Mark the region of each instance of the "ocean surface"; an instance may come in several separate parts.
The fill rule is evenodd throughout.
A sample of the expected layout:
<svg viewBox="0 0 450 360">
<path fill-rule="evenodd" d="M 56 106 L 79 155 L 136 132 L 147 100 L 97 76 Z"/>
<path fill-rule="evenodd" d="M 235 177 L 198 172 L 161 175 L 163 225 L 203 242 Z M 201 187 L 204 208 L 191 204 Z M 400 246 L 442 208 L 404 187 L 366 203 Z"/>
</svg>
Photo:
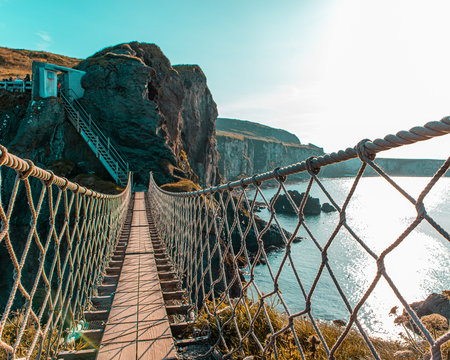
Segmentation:
<svg viewBox="0 0 450 360">
<path fill-rule="evenodd" d="M 403 242 L 386 257 L 386 271 L 408 303 L 423 300 L 433 292 L 440 293 L 444 290 L 450 290 L 450 243 L 424 220 Z M 370 249 L 378 255 L 397 239 L 414 220 L 417 214 L 414 206 L 385 180 L 378 177 L 362 178 L 347 208 L 346 217 L 348 225 Z M 330 246 L 328 253 L 329 264 L 352 307 L 357 304 L 376 276 L 376 262 L 347 230 L 342 228 Z M 287 260 L 280 274 L 279 283 L 283 298 L 292 313 L 304 310 L 305 301 L 292 267 L 296 268 L 307 293 L 310 290 L 321 263 L 321 254 L 303 226 L 298 234 L 304 238 L 301 242 L 292 245 L 293 265 Z M 386 281 L 382 277 L 377 286 L 359 312 L 359 320 L 370 335 L 396 338 L 401 329 L 393 324 L 394 317 L 388 315 L 391 308 L 398 305 L 400 313 L 404 308 Z M 341 319 L 348 321 L 349 314 L 328 272 L 325 268 L 312 297 L 312 312 L 315 317 L 326 320 Z M 428 214 L 449 233 L 450 231 L 450 177 L 440 179 L 424 201 Z M 339 221 L 339 214 L 335 212 L 306 217 L 306 223 L 321 247 L 327 242 Z M 322 179 L 323 184 L 338 205 L 342 206 L 354 180 L 350 178 Z M 393 177 L 394 181 L 416 199 L 431 178 Z M 260 290 L 267 294 L 273 290 L 273 281 L 267 265 L 258 265 L 255 269 L 255 279 Z M 275 277 L 286 252 L 282 249 L 269 254 L 268 261 Z M 298 219 L 294 216 L 277 214 L 282 227 L 291 232 L 297 227 Z M 321 203 L 329 201 L 318 185 L 314 184 L 310 195 L 320 198 Z M 307 182 L 286 186 L 290 190 L 306 191 Z M 263 193 L 269 201 L 277 189 L 264 189 Z M 269 220 L 270 212 L 264 208 L 258 215 L 265 220 Z M 282 309 L 280 302 L 274 301 L 275 305 Z"/>
</svg>

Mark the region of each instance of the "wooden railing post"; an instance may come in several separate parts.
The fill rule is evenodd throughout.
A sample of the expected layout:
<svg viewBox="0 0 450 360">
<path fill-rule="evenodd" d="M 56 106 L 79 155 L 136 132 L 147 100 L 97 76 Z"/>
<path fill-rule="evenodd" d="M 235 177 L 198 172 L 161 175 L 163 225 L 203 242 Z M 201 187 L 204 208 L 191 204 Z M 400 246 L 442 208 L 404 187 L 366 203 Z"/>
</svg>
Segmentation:
<svg viewBox="0 0 450 360">
<path fill-rule="evenodd" d="M 99 157 L 99 140 L 97 135 L 96 137 L 96 147 L 97 157 Z"/>
<path fill-rule="evenodd" d="M 77 123 L 76 121 L 77 127 L 77 131 L 80 132 L 80 116 L 78 110 L 77 112 Z"/>
<path fill-rule="evenodd" d="M 110 150 L 110 139 L 108 136 L 107 143 L 107 149 L 109 153 Z"/>
</svg>

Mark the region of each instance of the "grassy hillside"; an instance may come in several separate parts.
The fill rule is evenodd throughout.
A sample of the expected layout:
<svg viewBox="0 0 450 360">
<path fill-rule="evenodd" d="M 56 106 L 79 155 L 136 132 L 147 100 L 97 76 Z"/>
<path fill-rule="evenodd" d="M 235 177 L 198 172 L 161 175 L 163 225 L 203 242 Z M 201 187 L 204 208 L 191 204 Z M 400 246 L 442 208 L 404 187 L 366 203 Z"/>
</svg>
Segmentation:
<svg viewBox="0 0 450 360">
<path fill-rule="evenodd" d="M 289 144 L 301 144 L 297 136 L 285 130 L 274 128 L 254 122 L 243 120 L 224 118 L 218 118 L 216 122 L 216 130 L 218 135 L 240 138 L 244 136 L 249 138 L 258 139 L 269 141 L 281 142 Z"/>
<path fill-rule="evenodd" d="M 32 61 L 41 61 L 67 67 L 73 67 L 81 61 L 80 59 L 73 58 L 41 51 L 33 51 L 21 49 L 13 49 L 4 47 L 0 47 L 0 80 L 12 76 L 20 75 L 22 77 L 27 74 L 31 74 Z"/>
</svg>

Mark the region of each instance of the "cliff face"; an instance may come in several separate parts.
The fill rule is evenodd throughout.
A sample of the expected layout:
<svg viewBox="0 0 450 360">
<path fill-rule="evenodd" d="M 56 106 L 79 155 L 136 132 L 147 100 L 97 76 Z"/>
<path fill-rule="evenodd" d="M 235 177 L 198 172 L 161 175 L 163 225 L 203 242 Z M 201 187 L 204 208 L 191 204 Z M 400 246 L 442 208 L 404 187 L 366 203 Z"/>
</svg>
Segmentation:
<svg viewBox="0 0 450 360">
<path fill-rule="evenodd" d="M 243 128 L 236 124 L 237 120 L 232 121 L 234 131 L 217 131 L 216 135 L 217 139 L 217 148 L 220 155 L 219 170 L 220 174 L 228 181 L 263 172 L 302 161 L 311 156 L 317 156 L 323 154 L 323 149 L 310 144 L 308 145 L 301 145 L 296 136 L 285 131 L 271 128 L 265 126 L 261 128 L 260 124 L 245 122 L 245 131 L 238 131 Z M 222 124 L 218 124 L 217 128 L 230 130 L 231 127 L 223 126 L 223 118 Z M 297 138 L 297 143 L 290 143 L 282 142 L 281 140 L 290 139 L 293 141 Z M 306 174 L 298 174 L 291 178 L 304 178 Z M 267 138 L 260 136 L 265 133 L 271 136 Z M 250 124 L 254 124 L 253 128 Z"/>
<path fill-rule="evenodd" d="M 206 78 L 198 66 L 183 66 L 173 67 L 157 45 L 133 42 L 126 44 L 122 44 L 102 50 L 79 64 L 77 68 L 86 72 L 82 80 L 85 93 L 81 101 L 87 110 L 99 123 L 106 134 L 115 140 L 120 150 L 125 154 L 135 175 L 135 181 L 143 185 L 148 184 L 148 170 L 154 171 L 157 182 L 164 183 L 183 178 L 199 181 L 202 185 L 210 185 L 216 183 L 218 156 L 214 148 L 215 138 L 215 130 L 214 125 L 217 114 L 216 106 L 206 84 Z"/>
<path fill-rule="evenodd" d="M 215 184 L 217 181 L 217 167 L 219 158 L 215 146 L 215 125 L 217 117 L 217 109 L 207 85 L 205 76 L 199 66 L 195 65 L 176 65 L 174 68 L 182 78 L 185 91 L 183 102 L 181 137 L 184 149 L 189 157 L 191 166 L 204 184 Z"/>
</svg>

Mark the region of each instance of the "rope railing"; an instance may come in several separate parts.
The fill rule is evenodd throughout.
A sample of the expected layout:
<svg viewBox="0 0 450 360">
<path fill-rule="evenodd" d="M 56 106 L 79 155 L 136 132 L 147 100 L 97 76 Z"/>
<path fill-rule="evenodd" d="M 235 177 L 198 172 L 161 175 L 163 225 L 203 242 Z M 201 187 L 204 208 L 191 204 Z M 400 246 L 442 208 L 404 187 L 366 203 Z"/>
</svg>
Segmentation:
<svg viewBox="0 0 450 360">
<path fill-rule="evenodd" d="M 427 209 L 424 203 L 442 180 L 450 165 L 450 157 L 436 171 L 418 196 L 414 197 L 376 163 L 375 154 L 392 148 L 414 143 L 450 133 L 450 117 L 373 141 L 363 140 L 353 148 L 309 159 L 299 163 L 218 186 L 189 193 L 173 193 L 160 189 L 150 175 L 148 199 L 156 227 L 163 242 L 195 315 L 194 334 L 209 336 L 209 348 L 205 355 L 218 351 L 226 358 L 236 359 L 254 355 L 258 358 L 291 359 L 338 359 L 357 358 L 394 359 L 395 348 L 399 357 L 443 359 L 441 351 L 448 351 L 450 335 L 448 324 L 437 330 L 418 315 L 393 279 L 386 257 L 399 256 L 396 251 L 404 250 L 412 233 L 423 223 L 431 226 L 433 236 L 444 244 L 444 253 L 450 241 L 449 231 Z M 347 218 L 357 216 L 349 210 L 363 181 L 362 177 L 369 168 L 373 169 L 382 182 L 395 191 L 401 201 L 405 201 L 414 215 L 392 234 L 392 239 L 384 246 L 369 241 L 358 226 Z M 381 341 L 367 328 L 361 314 L 376 289 L 387 284 L 389 291 L 405 312 L 394 321 L 402 325 L 409 338 L 402 346 L 396 341 Z M 347 291 L 341 273 L 335 269 L 341 264 L 333 258 L 337 253 L 332 248 L 337 247 L 344 235 L 350 244 L 348 258 L 357 249 L 362 256 L 367 257 L 367 267 L 363 269 L 369 279 L 358 296 Z M 321 167 L 359 157 L 361 162 L 357 175 L 350 180 L 351 184 L 337 201 L 336 194 L 327 188 L 327 182 L 319 177 Z M 337 214 L 335 223 L 328 225 L 330 232 L 317 234 L 311 218 L 304 212 L 313 187 L 329 202 Z M 315 311 L 316 296 L 327 297 L 317 289 L 326 277 L 337 296 L 327 304 L 332 308 L 336 305 L 331 301 L 339 301 L 346 315 L 345 321 L 338 323 L 321 320 Z M 300 233 L 305 234 L 300 244 L 310 243 L 312 251 L 318 254 L 312 279 L 305 279 L 306 270 L 299 266 L 293 252 Z M 303 199 L 297 203 L 288 189 L 288 175 L 307 171 L 309 178 Z M 287 201 L 294 215 L 289 219 L 295 223 L 288 233 L 283 227 L 287 218 L 276 209 L 281 197 Z M 275 233 L 281 240 L 283 250 L 278 249 L 276 262 L 268 253 L 270 242 Z M 265 222 L 257 216 L 257 204 L 265 209 Z M 272 180 L 271 199 L 267 197 L 267 180 Z M 351 355 L 352 347 L 362 348 L 358 355 Z M 258 277 L 262 265 L 266 269 L 264 278 Z M 285 292 L 295 293 L 295 300 L 289 299 Z M 283 275 L 289 272 L 290 282 L 283 281 Z M 311 253 L 302 253 L 301 257 L 310 257 Z M 350 273 L 348 277 L 356 277 L 361 274 Z M 388 198 L 384 206 L 390 206 Z"/>
<path fill-rule="evenodd" d="M 32 161 L 10 154 L 5 147 L 0 145 L 0 265 L 0 358 L 16 359 L 21 358 L 55 358 L 57 353 L 68 346 L 68 332 L 83 327 L 84 312 L 91 308 L 91 300 L 102 280 L 119 238 L 131 195 L 131 174 L 125 189 L 118 195 L 107 195 L 86 188 L 34 165 Z"/>
</svg>

